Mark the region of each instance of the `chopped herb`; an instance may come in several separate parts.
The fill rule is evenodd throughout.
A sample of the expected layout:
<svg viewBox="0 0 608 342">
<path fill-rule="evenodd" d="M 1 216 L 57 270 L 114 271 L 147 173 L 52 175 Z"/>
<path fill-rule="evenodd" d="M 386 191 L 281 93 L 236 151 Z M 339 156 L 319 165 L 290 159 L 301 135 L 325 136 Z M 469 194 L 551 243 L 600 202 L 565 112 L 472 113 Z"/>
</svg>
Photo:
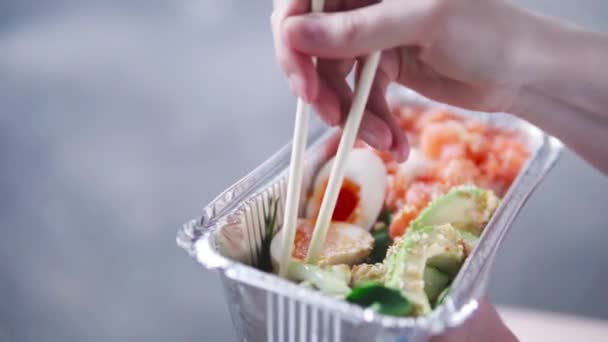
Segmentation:
<svg viewBox="0 0 608 342">
<path fill-rule="evenodd" d="M 346 300 L 352 303 L 365 307 L 369 307 L 382 314 L 394 316 L 406 316 L 412 313 L 412 306 L 408 299 L 403 296 L 400 291 L 387 287 L 375 282 L 367 282 L 353 288 L 351 292 L 347 295 Z"/>
<path fill-rule="evenodd" d="M 271 258 L 270 248 L 272 240 L 277 230 L 277 222 L 278 200 L 270 198 L 268 202 L 268 212 L 264 211 L 264 223 L 262 240 L 257 251 L 258 257 L 257 266 L 261 271 L 272 272 L 273 268 Z"/>
<path fill-rule="evenodd" d="M 382 211 L 375 226 L 371 233 L 374 240 L 374 247 L 367 260 L 367 262 L 372 264 L 382 262 L 386 255 L 387 250 L 392 243 L 392 239 L 390 237 L 388 232 L 388 228 L 391 222 L 392 212 L 386 209 Z"/>
<path fill-rule="evenodd" d="M 380 214 L 378 220 L 380 222 L 384 223 L 386 227 L 390 226 L 392 219 L 393 213 L 392 211 L 388 209 L 384 209 Z"/>
</svg>

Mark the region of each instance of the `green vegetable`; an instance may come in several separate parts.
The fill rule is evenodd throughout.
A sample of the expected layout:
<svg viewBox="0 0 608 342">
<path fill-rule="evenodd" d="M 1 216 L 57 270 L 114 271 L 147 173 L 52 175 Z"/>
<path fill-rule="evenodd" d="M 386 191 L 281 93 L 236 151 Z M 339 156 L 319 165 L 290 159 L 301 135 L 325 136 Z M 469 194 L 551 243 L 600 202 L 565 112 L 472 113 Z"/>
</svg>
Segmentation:
<svg viewBox="0 0 608 342">
<path fill-rule="evenodd" d="M 391 220 L 392 216 L 392 212 L 386 209 L 381 212 L 381 213 L 375 226 L 371 233 L 374 240 L 374 247 L 367 259 L 366 262 L 371 264 L 378 263 L 383 261 L 386 255 L 387 250 L 392 243 L 393 242 L 389 235 L 388 230 Z"/>
<path fill-rule="evenodd" d="M 424 271 L 424 290 L 430 302 L 434 302 L 438 297 L 443 290 L 448 286 L 452 279 L 449 275 L 442 272 L 433 267 L 429 267 L 427 266 Z"/>
<path fill-rule="evenodd" d="M 398 290 L 388 288 L 380 284 L 373 282 L 366 282 L 354 288 L 346 298 L 347 301 L 365 307 L 370 307 L 382 314 L 394 316 L 408 316 L 412 311 L 412 306 L 408 299 L 403 296 Z"/>
<path fill-rule="evenodd" d="M 427 227 L 408 233 L 402 238 L 397 240 L 395 244 L 389 249 L 384 263 L 386 270 L 384 278 L 384 286 L 400 290 L 403 296 L 407 297 L 413 305 L 414 315 L 421 315 L 429 313 L 431 309 L 429 298 L 425 290 L 425 281 L 424 276 L 427 266 L 433 267 L 442 273 L 453 275 L 457 272 L 465 257 L 462 239 L 458 231 L 450 224 L 433 227 Z"/>
<path fill-rule="evenodd" d="M 374 246 L 371 252 L 366 261 L 368 263 L 375 263 L 382 262 L 386 255 L 387 250 L 392 243 L 392 240 L 389 236 L 388 230 L 388 226 L 385 226 L 377 230 L 372 231 L 372 236 L 374 240 Z"/>
<path fill-rule="evenodd" d="M 300 286 L 311 289 L 315 289 L 314 284 L 312 282 L 308 281 L 301 281 L 303 282 L 299 283 Z"/>
<path fill-rule="evenodd" d="M 500 201 L 492 191 L 468 185 L 464 186 L 455 187 L 446 194 L 438 198 L 428 205 L 412 223 L 410 231 L 419 229 L 425 227 L 446 224 L 450 224 L 461 231 L 470 233 L 478 237 L 496 209 Z"/>
<path fill-rule="evenodd" d="M 440 293 L 435 303 L 434 307 L 436 307 L 440 306 L 444 302 L 450 291 L 451 287 L 448 286 Z"/>
<path fill-rule="evenodd" d="M 272 240 L 278 229 L 277 224 L 278 200 L 270 198 L 268 202 L 268 207 L 269 211 L 264 212 L 264 228 L 262 239 L 260 245 L 257 249 L 258 260 L 257 261 L 257 268 L 263 271 L 269 272 L 273 271 L 270 248 Z"/>
<path fill-rule="evenodd" d="M 378 222 L 382 222 L 387 227 L 391 225 L 393 213 L 392 211 L 388 209 L 384 209 L 380 214 L 378 218 Z"/>
<path fill-rule="evenodd" d="M 350 268 L 346 265 L 334 265 L 323 267 L 293 261 L 289 266 L 287 277 L 292 280 L 299 282 L 304 282 L 311 284 L 325 294 L 334 295 L 347 295 L 351 290 L 348 285 L 350 281 Z"/>
</svg>

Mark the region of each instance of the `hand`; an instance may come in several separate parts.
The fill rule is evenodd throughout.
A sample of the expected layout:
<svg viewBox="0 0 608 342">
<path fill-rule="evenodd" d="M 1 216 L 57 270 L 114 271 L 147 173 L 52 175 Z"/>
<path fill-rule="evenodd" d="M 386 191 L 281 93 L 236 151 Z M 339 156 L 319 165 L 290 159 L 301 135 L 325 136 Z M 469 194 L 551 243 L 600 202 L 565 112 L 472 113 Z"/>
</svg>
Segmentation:
<svg viewBox="0 0 608 342">
<path fill-rule="evenodd" d="M 500 317 L 487 298 L 485 296 L 480 302 L 479 307 L 470 319 L 465 322 L 462 326 L 449 330 L 444 334 L 431 339 L 432 342 L 463 342 L 488 341 L 505 342 L 518 341 L 511 331 L 505 326 Z"/>
<path fill-rule="evenodd" d="M 362 124 L 361 135 L 371 145 L 380 149 L 390 149 L 399 161 L 407 157 L 407 142 L 388 110 L 385 98 L 386 89 L 391 82 L 397 82 L 441 102 L 482 111 L 504 111 L 510 108 L 523 83 L 514 63 L 514 56 L 521 38 L 518 34 L 526 17 L 515 8 L 500 0 L 412 0 L 408 1 L 390 0 L 379 3 L 368 0 L 326 0 L 325 11 L 335 13 L 309 14 L 309 1 L 293 1 L 290 6 L 276 10 L 272 22 L 278 61 L 288 77 L 292 91 L 310 102 L 328 124 L 335 125 L 342 123 L 352 101 L 352 92 L 345 79 L 358 57 L 380 49 L 384 51 Z M 309 56 L 320 56 L 316 70 Z"/>
</svg>

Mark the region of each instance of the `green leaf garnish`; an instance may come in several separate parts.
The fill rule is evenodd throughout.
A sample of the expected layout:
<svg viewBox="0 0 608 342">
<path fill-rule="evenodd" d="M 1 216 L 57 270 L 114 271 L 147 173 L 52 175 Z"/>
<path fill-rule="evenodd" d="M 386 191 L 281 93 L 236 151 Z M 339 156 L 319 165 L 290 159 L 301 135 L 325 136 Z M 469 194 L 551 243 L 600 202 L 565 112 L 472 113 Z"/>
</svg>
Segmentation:
<svg viewBox="0 0 608 342">
<path fill-rule="evenodd" d="M 393 213 L 392 211 L 388 209 L 384 209 L 380 214 L 378 220 L 378 222 L 380 222 L 384 223 L 386 227 L 390 226 L 392 219 Z"/>
<path fill-rule="evenodd" d="M 406 316 L 412 313 L 412 306 L 408 299 L 403 296 L 400 291 L 387 287 L 375 282 L 366 282 L 353 288 L 351 292 L 347 295 L 346 300 L 352 303 L 365 307 L 369 307 L 382 314 L 394 316 Z"/>
<path fill-rule="evenodd" d="M 257 268 L 263 271 L 272 272 L 273 268 L 271 258 L 270 248 L 272 240 L 277 230 L 277 222 L 278 200 L 270 198 L 268 202 L 268 207 L 269 211 L 264 211 L 264 228 L 262 239 L 259 247 L 257 250 L 258 259 L 257 264 Z"/>
<path fill-rule="evenodd" d="M 376 224 L 377 226 L 371 232 L 372 236 L 374 239 L 374 247 L 367 260 L 367 263 L 373 264 L 378 263 L 383 261 L 386 255 L 387 251 L 389 247 L 393 242 L 389 235 L 388 230 L 391 220 L 392 216 L 392 212 L 386 209 L 381 212 L 381 213 Z"/>
</svg>

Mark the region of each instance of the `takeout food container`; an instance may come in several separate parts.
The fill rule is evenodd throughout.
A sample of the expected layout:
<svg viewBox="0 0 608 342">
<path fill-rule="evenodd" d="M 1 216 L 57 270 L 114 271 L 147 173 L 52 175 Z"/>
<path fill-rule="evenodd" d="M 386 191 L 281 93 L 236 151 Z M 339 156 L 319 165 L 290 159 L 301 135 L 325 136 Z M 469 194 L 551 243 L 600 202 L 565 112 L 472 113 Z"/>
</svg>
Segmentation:
<svg viewBox="0 0 608 342">
<path fill-rule="evenodd" d="M 238 338 L 243 341 L 421 341 L 461 324 L 477 309 L 479 298 L 484 294 L 497 250 L 522 206 L 559 157 L 562 145 L 557 139 L 547 135 L 535 126 L 507 114 L 483 114 L 440 105 L 407 90 L 402 90 L 391 93 L 392 102 L 415 106 L 444 106 L 459 115 L 479 118 L 491 126 L 518 132 L 530 150 L 530 158 L 504 197 L 501 204 L 486 227 L 477 246 L 472 252 L 458 274 L 444 303 L 428 315 L 420 317 L 390 317 L 322 294 L 252 267 L 256 259 L 263 234 L 263 214 L 267 207 L 269 198 L 279 198 L 278 219 L 282 222 L 290 149 L 290 145 L 283 147 L 264 163 L 222 193 L 204 208 L 202 216 L 186 223 L 177 235 L 177 243 L 207 269 L 218 271 L 224 286 L 227 302 Z M 318 126 L 311 134 L 306 155 L 306 165 L 300 210 L 304 210 L 304 198 L 318 169 L 335 154 L 338 140 L 336 131 Z"/>
</svg>

